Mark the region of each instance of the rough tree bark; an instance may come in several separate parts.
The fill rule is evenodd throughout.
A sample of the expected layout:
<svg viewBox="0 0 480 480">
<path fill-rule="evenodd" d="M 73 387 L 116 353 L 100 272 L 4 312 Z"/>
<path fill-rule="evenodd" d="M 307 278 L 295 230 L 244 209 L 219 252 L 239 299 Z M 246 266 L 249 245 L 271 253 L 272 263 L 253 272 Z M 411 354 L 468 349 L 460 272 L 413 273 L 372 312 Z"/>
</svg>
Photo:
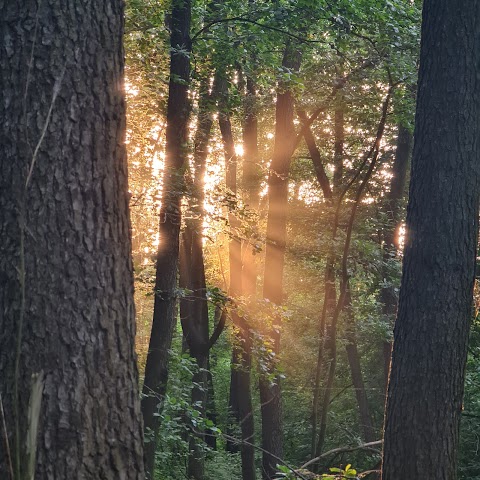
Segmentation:
<svg viewBox="0 0 480 480">
<path fill-rule="evenodd" d="M 176 304 L 177 274 L 179 254 L 179 239 L 181 219 L 180 205 L 184 186 L 184 172 L 187 155 L 187 131 L 189 114 L 188 89 L 190 70 L 189 55 L 183 52 L 191 50 L 190 34 L 191 0 L 174 0 L 172 6 L 171 29 L 171 50 L 169 96 L 167 110 L 166 151 L 161 211 L 159 224 L 160 242 L 157 253 L 154 308 L 152 328 L 146 365 L 143 389 L 142 410 L 145 426 L 145 432 L 150 441 L 145 445 L 145 456 L 147 472 L 151 479 L 153 475 L 155 459 L 156 437 L 159 426 L 159 417 L 155 415 L 161 408 L 166 389 L 168 376 L 168 355 L 176 322 Z"/>
<path fill-rule="evenodd" d="M 451 2 L 447 0 L 425 0 L 423 8 L 422 37 L 409 203 L 407 210 L 406 242 L 398 312 L 394 334 L 394 342 L 386 411 L 383 469 L 383 480 L 434 477 L 443 480 L 456 479 L 456 462 L 473 288 L 478 228 L 478 211 L 480 183 L 480 165 L 478 140 L 479 112 L 478 64 L 480 29 L 480 3 L 474 0 Z"/>
<path fill-rule="evenodd" d="M 285 255 L 287 227 L 288 183 L 288 178 L 294 139 L 294 126 L 293 122 L 294 108 L 294 98 L 292 92 L 284 85 L 280 85 L 277 95 L 276 108 L 275 143 L 268 181 L 268 198 L 269 204 L 268 211 L 263 296 L 278 306 L 283 303 L 283 275 Z M 263 477 L 268 480 L 275 474 L 277 461 L 270 453 L 279 458 L 283 458 L 283 420 L 282 416 L 280 379 L 276 378 L 274 382 L 263 376 L 259 380 L 262 420 L 263 467 L 262 469 Z M 295 71 L 300 67 L 301 56 L 297 49 L 289 44 L 285 49 L 282 67 Z M 278 354 L 280 350 L 280 318 L 274 318 L 272 327 L 267 335 L 271 337 L 274 353 Z"/>
<path fill-rule="evenodd" d="M 24 478 L 143 479 L 144 475 L 138 381 L 134 349 L 135 326 L 125 139 L 125 111 L 123 81 L 123 2 L 115 0 L 99 1 L 73 0 L 40 2 L 28 0 L 21 2 L 0 2 L 0 152 L 0 391 L 6 418 L 12 465 L 11 470 L 2 439 L 0 450 L 0 478 Z"/>
</svg>

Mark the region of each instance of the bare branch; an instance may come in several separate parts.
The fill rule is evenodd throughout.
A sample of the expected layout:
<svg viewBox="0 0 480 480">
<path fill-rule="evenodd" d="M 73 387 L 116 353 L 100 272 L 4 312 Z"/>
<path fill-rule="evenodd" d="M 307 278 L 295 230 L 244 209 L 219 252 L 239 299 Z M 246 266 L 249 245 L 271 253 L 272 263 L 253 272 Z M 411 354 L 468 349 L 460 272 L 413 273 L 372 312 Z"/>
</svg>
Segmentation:
<svg viewBox="0 0 480 480">
<path fill-rule="evenodd" d="M 309 466 L 330 455 L 335 454 L 349 452 L 359 450 L 368 450 L 375 446 L 379 446 L 383 444 L 383 440 L 378 440 L 376 441 L 367 443 L 355 446 L 339 447 L 328 451 L 322 454 L 317 457 L 310 460 L 301 466 L 300 468 L 303 469 Z"/>
</svg>

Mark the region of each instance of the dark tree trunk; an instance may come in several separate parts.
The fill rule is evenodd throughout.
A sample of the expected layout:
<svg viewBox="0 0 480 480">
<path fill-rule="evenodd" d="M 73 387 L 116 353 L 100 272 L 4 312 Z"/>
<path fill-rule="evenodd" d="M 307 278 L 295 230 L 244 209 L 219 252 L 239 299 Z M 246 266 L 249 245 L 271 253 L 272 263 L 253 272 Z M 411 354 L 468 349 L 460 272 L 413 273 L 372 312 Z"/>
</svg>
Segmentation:
<svg viewBox="0 0 480 480">
<path fill-rule="evenodd" d="M 200 98 L 198 109 L 197 127 L 194 140 L 194 149 L 190 188 L 191 193 L 189 217 L 185 222 L 185 228 L 182 234 L 182 245 L 179 284 L 182 289 L 187 289 L 183 292 L 180 304 L 180 314 L 182 322 L 185 345 L 188 349 L 188 341 L 186 337 L 189 333 L 189 326 L 193 324 L 200 325 L 202 321 L 201 314 L 203 310 L 202 305 L 206 300 L 203 250 L 202 246 L 203 240 L 203 225 L 205 213 L 203 205 L 205 196 L 204 192 L 206 165 L 213 121 L 214 92 L 209 93 L 209 78 L 202 79 L 199 91 Z M 200 292 L 193 291 L 194 283 L 200 285 Z M 192 258 L 192 253 L 198 253 L 200 258 Z M 195 305 L 195 299 L 200 299 L 200 305 Z"/>
<path fill-rule="evenodd" d="M 344 132 L 345 128 L 344 115 L 344 102 L 342 93 L 340 91 L 337 95 L 337 100 L 338 104 L 335 110 L 335 134 L 334 157 L 334 166 L 333 189 L 337 195 L 337 193 L 342 183 L 344 166 L 343 167 L 344 149 L 344 138 L 345 136 Z"/>
<path fill-rule="evenodd" d="M 202 417 L 206 417 L 206 410 L 208 394 L 208 375 L 209 341 L 208 306 L 206 295 L 205 271 L 203 260 L 203 248 L 201 231 L 193 231 L 190 260 L 191 276 L 191 282 L 190 287 L 193 293 L 191 301 L 191 318 L 182 318 L 182 326 L 191 355 L 195 358 L 198 368 L 192 379 L 194 386 L 192 390 L 192 404 L 200 413 Z M 190 439 L 190 453 L 188 464 L 188 477 L 197 480 L 204 480 L 204 450 L 201 444 L 205 437 L 204 432 L 193 427 L 192 435 Z"/>
<path fill-rule="evenodd" d="M 422 41 L 409 203 L 407 210 L 407 231 L 402 280 L 396 324 L 386 411 L 383 475 L 384 480 L 433 477 L 443 480 L 456 479 L 456 463 L 463 392 L 477 243 L 479 188 L 479 155 L 478 146 L 479 118 L 478 63 L 480 26 L 480 4 L 473 0 L 458 3 L 445 0 L 425 0 L 423 8 Z"/>
<path fill-rule="evenodd" d="M 268 198 L 269 204 L 268 211 L 263 296 L 278 306 L 283 303 L 283 274 L 284 268 L 287 228 L 288 180 L 294 137 L 294 126 L 293 122 L 294 108 L 294 98 L 292 92 L 281 85 L 278 90 L 276 105 L 275 143 L 268 181 Z M 259 382 L 262 418 L 262 432 L 263 466 L 262 471 L 264 479 L 271 479 L 276 471 L 277 460 L 270 453 L 279 458 L 283 458 L 283 425 L 280 381 L 278 377 L 273 381 L 262 375 Z M 299 70 L 301 58 L 300 53 L 289 44 L 285 50 L 282 66 L 295 71 Z M 272 318 L 273 326 L 267 334 L 271 338 L 273 353 L 280 354 L 280 318 Z"/>
<path fill-rule="evenodd" d="M 231 315 L 236 332 L 234 344 L 232 350 L 232 363 L 229 404 L 236 423 L 240 426 L 242 442 L 253 442 L 254 429 L 251 398 L 250 374 L 251 366 L 251 349 L 250 334 L 245 321 L 238 313 L 234 304 Z M 232 131 L 227 99 L 228 88 L 224 79 L 221 90 L 219 121 L 225 153 L 226 169 L 226 187 L 233 195 L 237 196 L 237 159 Z M 243 294 L 242 262 L 242 251 L 241 238 L 239 234 L 240 223 L 234 212 L 229 212 L 230 233 L 229 254 L 230 276 L 229 295 L 234 301 Z M 254 451 L 252 446 L 241 442 L 240 449 L 242 461 L 242 479 L 255 479 Z M 229 441 L 227 446 L 229 451 L 236 451 L 237 447 L 234 442 Z"/>
<path fill-rule="evenodd" d="M 241 431 L 241 443 L 240 447 L 242 463 L 242 480 L 255 480 L 256 476 L 254 446 L 254 423 L 251 388 L 252 340 L 250 330 L 244 319 L 234 312 L 235 338 L 232 350 L 232 359 L 229 406 L 232 413 Z M 243 185 L 245 192 L 245 202 L 248 208 L 255 213 L 258 209 L 259 195 L 259 178 L 257 136 L 257 121 L 255 101 L 256 96 L 254 83 L 251 77 L 247 77 L 246 87 L 245 116 L 243 136 L 244 151 L 243 172 Z M 237 296 L 247 296 L 252 300 L 256 292 L 256 278 L 257 274 L 252 244 L 248 241 L 243 241 L 239 252 L 236 244 L 231 252 L 230 275 L 234 277 L 230 282 L 237 290 Z M 233 191 L 237 192 L 236 178 L 229 174 L 227 178 L 230 183 L 226 186 Z M 230 440 L 227 445 L 228 451 L 238 451 L 238 444 Z M 237 263 L 234 252 L 241 254 L 241 260 Z M 228 138 L 224 136 L 224 142 L 228 142 Z M 233 144 L 227 149 L 232 151 Z M 240 281 L 234 278 L 240 276 Z M 227 132 L 225 126 L 222 131 Z"/>
<path fill-rule="evenodd" d="M 226 78 L 219 78 L 220 85 L 219 110 L 219 123 L 224 149 L 225 160 L 226 188 L 234 199 L 237 195 L 237 155 L 236 155 L 228 104 L 228 84 Z M 242 294 L 242 275 L 241 250 L 240 223 L 236 215 L 235 211 L 230 210 L 228 214 L 228 218 L 230 226 L 229 257 L 230 275 L 229 295 L 234 299 L 238 297 Z M 236 315 L 235 310 L 232 315 Z"/>
<path fill-rule="evenodd" d="M 193 377 L 192 404 L 200 413 L 202 417 L 206 417 L 209 386 L 208 366 L 209 362 L 209 323 L 207 294 L 203 248 L 203 224 L 205 216 L 204 207 L 204 181 L 206 170 L 206 164 L 213 120 L 213 108 L 215 101 L 215 85 L 212 93 L 208 94 L 208 79 L 204 79 L 200 88 L 200 96 L 198 122 L 194 145 L 193 201 L 194 205 L 191 209 L 191 217 L 187 220 L 184 234 L 186 243 L 185 265 L 187 284 L 187 289 L 191 292 L 182 302 L 185 313 L 181 318 L 183 333 L 192 356 L 196 359 L 199 370 Z M 201 444 L 205 439 L 204 432 L 193 429 L 190 439 L 190 454 L 188 464 L 187 476 L 196 480 L 202 480 L 204 476 L 204 450 Z"/>
<path fill-rule="evenodd" d="M 243 349 L 239 363 L 240 369 L 237 378 L 240 419 L 241 423 L 242 441 L 247 442 L 242 444 L 241 454 L 242 460 L 242 480 L 256 480 L 255 453 L 254 447 L 255 439 L 255 432 L 252 399 L 251 384 L 252 350 L 252 336 L 248 325 L 244 325 L 240 332 Z M 242 178 L 245 191 L 245 202 L 250 210 L 257 214 L 259 206 L 259 195 L 261 174 L 258 155 L 258 130 L 256 98 L 256 87 L 252 78 L 247 75 L 246 86 L 247 90 L 243 136 L 244 154 Z M 256 261 L 251 243 L 244 242 L 242 246 L 242 294 L 251 300 L 255 300 L 256 292 L 257 274 Z"/>
<path fill-rule="evenodd" d="M 311 437 L 311 456 L 316 457 L 319 448 L 323 447 L 326 430 L 326 415 L 330 399 L 324 395 L 323 409 L 321 407 L 321 392 L 322 372 L 327 371 L 333 372 L 331 363 L 325 370 L 324 355 L 326 350 L 333 354 L 331 347 L 336 345 L 329 340 L 329 336 L 334 332 L 330 325 L 327 330 L 327 321 L 332 318 L 336 303 L 335 269 L 335 255 L 333 243 L 327 256 L 324 279 L 324 301 L 321 315 L 319 320 L 318 337 L 318 349 L 314 380 L 313 391 L 311 423 L 312 430 Z M 304 132 L 304 138 L 312 160 L 316 176 L 322 191 L 325 200 L 332 211 L 334 201 L 333 192 L 321 156 L 310 128 Z M 343 145 L 343 123 L 339 127 L 337 119 L 341 118 L 343 122 L 343 114 L 340 118 L 335 115 L 335 164 L 342 163 Z M 298 111 L 299 116 L 305 125 L 308 117 L 303 111 Z M 331 380 L 330 388 L 333 384 L 333 376 L 329 375 L 326 384 Z M 333 214 L 332 219 L 332 229 L 333 227 Z"/>
<path fill-rule="evenodd" d="M 344 308 L 345 316 L 346 350 L 351 373 L 352 381 L 359 411 L 360 427 L 363 433 L 364 442 L 370 442 L 376 439 L 366 391 L 361 368 L 361 358 L 358 349 L 355 317 L 352 308 L 352 302 L 350 286 L 348 282 Z M 340 93 L 337 98 L 340 103 L 335 110 L 335 130 L 334 179 L 334 190 L 337 194 L 342 183 L 343 177 L 344 139 L 344 108 L 341 95 Z"/>
<path fill-rule="evenodd" d="M 213 380 L 213 376 L 211 372 L 211 367 L 212 369 L 210 358 L 209 359 L 207 375 L 208 387 L 207 394 L 206 417 L 208 420 L 212 421 L 215 426 L 217 425 L 217 411 L 215 399 L 215 392 Z M 205 436 L 205 442 L 212 450 L 217 450 L 217 439 L 216 435 L 211 432 Z"/>
<path fill-rule="evenodd" d="M 244 122 L 243 135 L 244 157 L 242 165 L 242 184 L 245 194 L 245 205 L 254 213 L 258 213 L 260 197 L 260 188 L 262 176 L 262 172 L 259 161 L 258 142 L 258 130 L 256 88 L 254 80 L 247 75 L 246 84 L 245 117 Z M 250 297 L 255 297 L 257 290 L 257 274 L 256 257 L 254 253 L 256 238 L 253 236 L 250 242 L 245 242 L 242 246 L 242 274 L 243 278 L 242 285 L 244 295 Z"/>
<path fill-rule="evenodd" d="M 134 349 L 135 326 L 125 139 L 125 110 L 123 84 L 123 1 L 94 2 L 67 0 L 63 2 L 0 2 L 0 158 L 0 392 L 4 410 L 11 453 L 12 470 L 6 455 L 3 432 L 0 450 L 0 479 L 22 478 L 143 479 L 144 475 L 138 381 Z"/>
<path fill-rule="evenodd" d="M 320 454 L 323 448 L 327 423 L 327 418 L 336 366 L 337 351 L 336 346 L 336 334 L 338 321 L 343 308 L 348 291 L 349 276 L 348 269 L 348 263 L 353 227 L 358 209 L 367 185 L 375 168 L 378 158 L 381 141 L 384 131 L 393 87 L 391 86 L 382 105 L 382 114 L 377 129 L 375 140 L 364 156 L 363 166 L 370 160 L 368 168 L 355 194 L 346 229 L 346 236 L 343 247 L 341 267 L 340 289 L 330 324 L 327 328 L 327 333 L 325 343 L 325 360 L 328 365 L 328 372 L 320 418 L 320 427 L 317 444 L 316 455 Z M 330 254 L 335 259 L 333 247 L 336 239 L 339 223 L 339 211 L 340 203 L 346 191 L 344 191 L 339 197 L 334 217 L 331 250 L 327 257 L 327 264 L 326 273 L 328 274 Z M 328 284 L 328 277 L 326 277 L 325 295 L 322 319 L 322 324 L 326 324 L 324 317 L 328 312 L 327 308 L 329 295 Z M 317 366 L 321 364 L 321 358 L 322 348 L 320 344 Z M 350 187 L 354 184 L 350 182 Z"/>
<path fill-rule="evenodd" d="M 187 153 L 188 120 L 189 116 L 188 89 L 190 69 L 189 55 L 178 51 L 191 51 L 190 32 L 190 0 L 174 0 L 172 7 L 172 22 L 169 96 L 167 110 L 166 152 L 161 211 L 159 224 L 160 240 L 157 256 L 153 323 L 146 365 L 143 389 L 142 410 L 145 426 L 145 432 L 150 441 L 146 444 L 145 453 L 147 471 L 149 478 L 153 478 L 156 441 L 159 425 L 159 417 L 155 415 L 161 408 L 166 389 L 168 376 L 168 355 L 176 322 L 176 302 L 177 274 L 179 254 L 179 239 L 181 219 L 181 200 L 183 193 L 184 175 Z"/>
<path fill-rule="evenodd" d="M 203 249 L 204 195 L 206 165 L 213 121 L 213 108 L 215 103 L 216 89 L 215 84 L 212 93 L 208 93 L 208 79 L 205 77 L 200 88 L 200 96 L 198 125 L 194 142 L 194 167 L 193 202 L 197 205 L 191 209 L 192 218 L 186 222 L 186 227 L 184 235 L 191 236 L 191 248 L 187 257 L 190 282 L 187 287 L 192 293 L 184 301 L 190 305 L 189 318 L 182 317 L 182 324 L 185 338 L 192 352 L 197 352 L 195 357 L 199 366 L 206 365 L 193 380 L 198 387 L 194 387 L 192 394 L 192 404 L 195 405 L 196 399 L 200 400 L 198 407 L 202 415 L 209 417 L 215 416 L 214 410 L 207 411 L 208 402 L 214 409 L 213 385 L 209 368 L 209 323 L 207 293 Z M 189 459 L 188 478 L 202 479 L 204 475 L 204 456 L 201 446 L 197 443 L 203 440 L 211 447 L 216 447 L 216 438 L 210 435 L 205 437 L 204 432 L 195 432 L 191 439 L 191 445 L 190 449 L 194 458 Z"/>
<path fill-rule="evenodd" d="M 392 278 L 388 271 L 387 266 L 397 254 L 399 229 L 401 220 L 402 205 L 402 201 L 405 195 L 405 189 L 408 166 L 410 156 L 413 137 L 409 130 L 399 124 L 395 158 L 392 170 L 393 177 L 391 183 L 390 190 L 387 196 L 385 207 L 385 211 L 388 222 L 387 226 L 383 233 L 383 258 L 385 267 L 383 276 L 386 284 L 381 290 L 380 297 L 382 304 L 382 310 L 389 323 L 393 326 L 395 316 L 397 308 L 398 298 L 395 287 L 392 283 Z M 384 372 L 384 377 L 385 393 L 387 388 L 392 346 L 392 342 L 386 339 L 383 344 Z"/>
<path fill-rule="evenodd" d="M 335 255 L 333 241 L 326 260 L 324 288 L 324 302 L 319 322 L 318 336 L 319 340 L 313 390 L 313 398 L 311 423 L 312 427 L 311 444 L 311 457 L 317 457 L 318 448 L 322 449 L 326 431 L 326 415 L 330 401 L 329 395 L 324 397 L 324 408 L 320 409 L 320 400 L 322 373 L 325 369 L 324 362 L 324 355 L 326 349 L 330 354 L 334 353 L 330 347 L 334 346 L 328 337 L 337 330 L 329 327 L 327 336 L 327 321 L 332 318 L 336 303 L 335 268 Z M 333 216 L 334 194 L 312 132 L 309 128 L 305 130 L 304 137 L 314 166 L 315 172 L 326 202 L 331 209 L 330 214 L 333 228 Z M 341 175 L 343 171 L 343 142 L 344 134 L 343 111 L 340 115 L 336 110 L 335 117 L 334 188 L 338 186 L 341 181 Z M 333 375 L 328 375 L 326 384 L 330 383 L 330 388 L 333 384 Z M 305 125 L 307 118 L 304 112 L 298 112 Z M 331 363 L 326 371 L 333 372 Z M 320 429 L 317 433 L 319 420 L 320 420 Z"/>
<path fill-rule="evenodd" d="M 344 307 L 345 319 L 345 328 L 346 350 L 351 373 L 352 381 L 359 410 L 360 426 L 363 433 L 363 438 L 366 443 L 376 440 L 375 430 L 373 424 L 361 368 L 361 360 L 357 344 L 356 325 L 353 311 L 352 310 L 352 301 L 350 287 L 348 284 Z"/>
<path fill-rule="evenodd" d="M 330 399 L 326 397 L 329 378 L 328 373 L 335 366 L 331 363 L 333 360 L 333 352 L 336 358 L 336 342 L 331 342 L 330 337 L 334 332 L 336 337 L 336 325 L 333 333 L 331 324 L 327 326 L 327 321 L 332 318 L 335 308 L 337 297 L 335 282 L 335 255 L 333 251 L 328 254 L 325 275 L 324 287 L 325 291 L 322 311 L 319 323 L 319 340 L 315 375 L 313 399 L 312 412 L 312 425 L 311 456 L 316 457 L 322 451 L 326 432 L 326 423 L 327 419 L 326 415 Z M 321 391 L 322 373 L 327 372 L 327 378 L 325 382 L 324 400 L 321 406 Z M 326 351 L 330 356 L 328 365 L 325 365 L 325 355 Z M 330 386 L 333 386 L 333 377 L 332 377 Z M 335 353 L 331 348 L 335 348 Z"/>
</svg>

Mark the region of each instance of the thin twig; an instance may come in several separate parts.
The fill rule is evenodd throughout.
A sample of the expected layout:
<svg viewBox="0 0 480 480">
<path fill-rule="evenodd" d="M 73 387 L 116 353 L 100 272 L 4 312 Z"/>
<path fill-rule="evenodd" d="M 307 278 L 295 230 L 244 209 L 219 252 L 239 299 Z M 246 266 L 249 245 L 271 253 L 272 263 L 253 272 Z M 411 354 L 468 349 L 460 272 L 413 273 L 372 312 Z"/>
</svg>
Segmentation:
<svg viewBox="0 0 480 480">
<path fill-rule="evenodd" d="M 321 43 L 327 43 L 323 40 L 307 39 L 307 38 L 299 36 L 288 31 L 280 28 L 264 24 L 254 20 L 247 18 L 243 16 L 235 16 L 237 17 L 232 17 L 214 20 L 208 23 L 202 28 L 192 36 L 192 44 L 199 37 L 213 26 L 217 24 L 223 23 L 234 22 L 249 23 L 258 26 L 262 28 L 280 33 L 296 40 L 302 43 L 312 44 Z"/>
<path fill-rule="evenodd" d="M 63 79 L 66 69 L 66 62 L 60 76 L 56 80 L 53 89 L 52 98 L 43 129 L 42 130 L 41 135 L 32 156 L 32 158 L 30 166 L 25 184 L 25 191 L 27 190 L 30 182 L 34 167 L 36 163 L 38 155 L 39 150 L 42 144 L 48 128 L 53 110 L 55 102 L 59 93 Z"/>
<path fill-rule="evenodd" d="M 224 306 L 221 313 L 220 318 L 209 340 L 208 350 L 209 349 L 210 350 L 215 344 L 223 331 L 225 327 L 227 315 L 226 309 Z"/>
<path fill-rule="evenodd" d="M 354 451 L 362 449 L 371 449 L 371 447 L 380 446 L 383 442 L 383 440 L 379 440 L 367 443 L 355 446 L 343 447 L 339 447 L 328 451 L 310 460 L 301 466 L 300 468 L 303 469 L 307 467 L 332 454 L 348 452 Z"/>
<path fill-rule="evenodd" d="M 344 77 L 338 78 L 334 81 L 331 93 L 327 97 L 324 101 L 314 112 L 311 116 L 303 120 L 300 130 L 293 142 L 290 153 L 292 156 L 300 143 L 305 133 L 319 116 L 322 113 L 329 107 L 336 96 L 337 92 L 342 89 L 351 78 L 360 72 L 375 65 L 375 61 L 368 59 L 357 68 L 353 70 Z"/>
</svg>

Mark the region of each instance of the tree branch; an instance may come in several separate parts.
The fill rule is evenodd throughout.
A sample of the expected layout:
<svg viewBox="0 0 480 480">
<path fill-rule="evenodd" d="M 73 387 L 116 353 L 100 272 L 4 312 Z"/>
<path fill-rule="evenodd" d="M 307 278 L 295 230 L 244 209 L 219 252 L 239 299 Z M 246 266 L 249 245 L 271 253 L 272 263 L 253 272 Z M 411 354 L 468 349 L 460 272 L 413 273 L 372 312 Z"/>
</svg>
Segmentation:
<svg viewBox="0 0 480 480">
<path fill-rule="evenodd" d="M 331 201 L 333 198 L 333 194 L 328 177 L 325 170 L 320 153 L 316 145 L 315 139 L 309 126 L 304 133 L 304 138 L 308 148 L 314 167 L 317 178 L 322 190 L 325 199 Z M 307 123 L 308 118 L 306 114 L 303 110 L 298 110 L 297 113 L 303 124 Z"/>
<path fill-rule="evenodd" d="M 383 444 L 383 440 L 377 440 L 379 441 L 370 442 L 356 446 L 340 447 L 330 450 L 322 454 L 317 457 L 310 460 L 301 466 L 300 468 L 303 469 L 311 465 L 328 456 L 333 454 L 349 452 L 364 449 L 368 450 L 375 446 L 379 446 Z"/>
<path fill-rule="evenodd" d="M 235 17 L 230 17 L 221 19 L 217 19 L 207 23 L 207 24 L 192 36 L 192 43 L 199 37 L 213 26 L 217 24 L 233 22 L 248 23 L 258 26 L 262 28 L 280 33 L 289 37 L 293 38 L 302 43 L 312 44 L 319 43 L 327 43 L 323 40 L 308 39 L 304 37 L 299 36 L 290 32 L 277 27 L 272 26 L 261 23 L 255 20 L 250 19 L 243 16 L 237 16 Z"/>
<path fill-rule="evenodd" d="M 218 322 L 209 340 L 209 344 L 208 348 L 211 349 L 217 341 L 223 331 L 225 327 L 227 315 L 226 314 L 226 308 L 223 308 Z"/>
</svg>

